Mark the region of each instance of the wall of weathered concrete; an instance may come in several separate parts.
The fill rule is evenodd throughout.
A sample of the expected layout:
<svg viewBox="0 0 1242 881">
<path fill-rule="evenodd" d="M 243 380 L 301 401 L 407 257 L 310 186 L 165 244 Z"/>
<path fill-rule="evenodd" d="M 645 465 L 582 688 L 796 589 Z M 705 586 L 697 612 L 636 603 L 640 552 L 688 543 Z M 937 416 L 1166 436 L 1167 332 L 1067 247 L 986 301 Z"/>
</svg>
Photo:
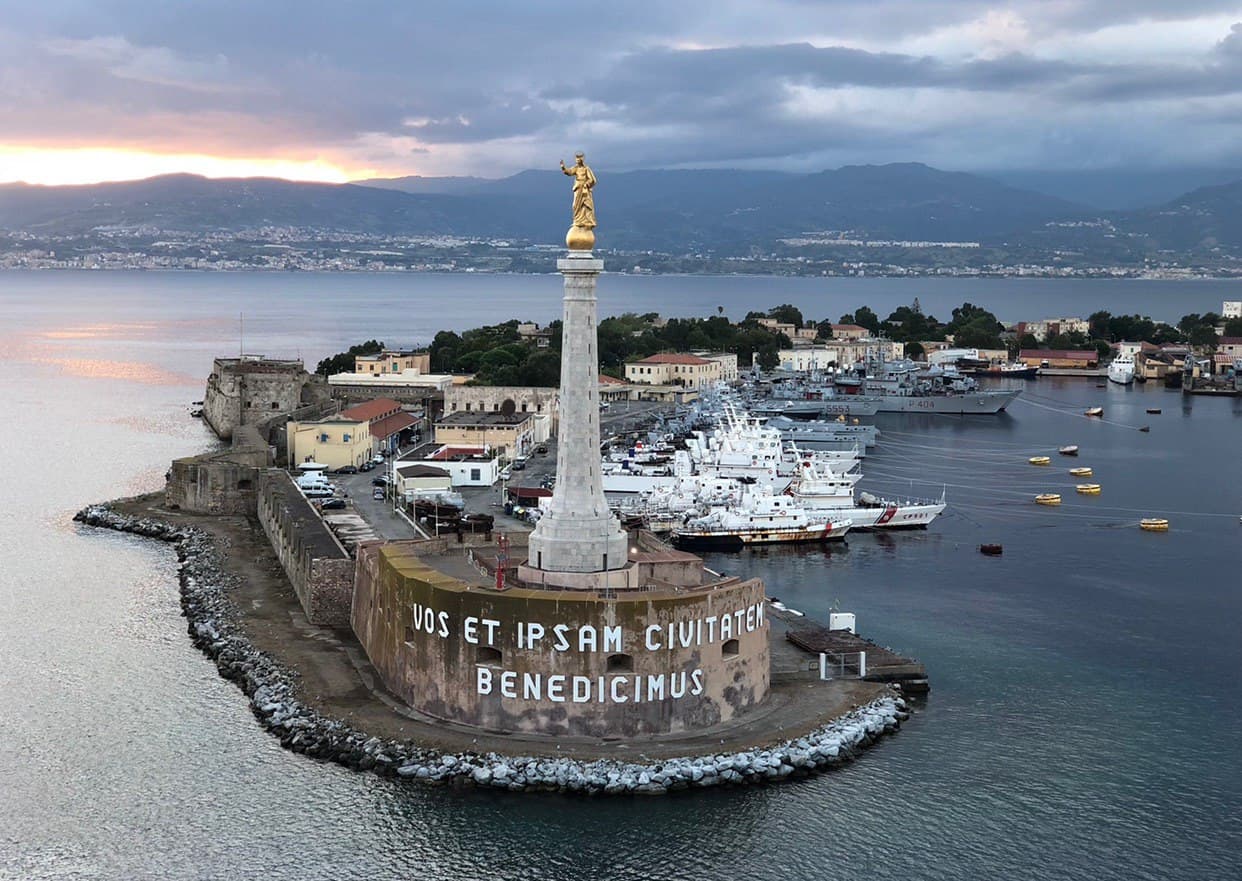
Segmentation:
<svg viewBox="0 0 1242 881">
<path fill-rule="evenodd" d="M 517 588 L 501 592 L 464 583 L 432 567 L 420 542 L 364 546 L 358 552 L 352 620 L 354 631 L 388 688 L 416 709 L 439 718 L 495 730 L 559 735 L 628 736 L 705 728 L 746 712 L 765 700 L 769 686 L 769 650 L 762 581 L 732 580 L 713 588 L 602 594 Z M 578 642 L 584 627 L 598 634 L 596 647 Z M 678 634 L 691 633 L 689 644 L 667 640 L 670 624 Z M 603 646 L 604 629 L 611 627 L 619 643 Z M 542 639 L 530 641 L 531 623 L 544 628 Z M 568 647 L 558 651 L 558 628 Z M 731 621 L 727 638 L 723 632 L 725 616 Z M 486 621 L 497 621 L 489 636 Z"/>
<path fill-rule="evenodd" d="M 463 385 L 451 387 L 444 392 L 444 414 L 456 412 L 501 412 L 507 402 L 512 402 L 514 412 L 527 412 L 548 415 L 551 433 L 556 431 L 558 416 L 559 388 L 492 386 L 472 386 Z M 547 437 L 536 440 L 541 443 Z"/>
<path fill-rule="evenodd" d="M 256 510 L 259 521 L 293 586 L 310 623 L 332 626 L 347 626 L 350 620 L 355 564 L 286 472 L 270 468 L 260 474 Z"/>
<path fill-rule="evenodd" d="M 176 460 L 170 465 L 165 490 L 165 505 L 171 509 L 204 514 L 251 516 L 256 510 L 258 480 L 260 473 L 272 464 L 270 448 L 250 426 L 234 430 L 232 448 Z"/>
</svg>

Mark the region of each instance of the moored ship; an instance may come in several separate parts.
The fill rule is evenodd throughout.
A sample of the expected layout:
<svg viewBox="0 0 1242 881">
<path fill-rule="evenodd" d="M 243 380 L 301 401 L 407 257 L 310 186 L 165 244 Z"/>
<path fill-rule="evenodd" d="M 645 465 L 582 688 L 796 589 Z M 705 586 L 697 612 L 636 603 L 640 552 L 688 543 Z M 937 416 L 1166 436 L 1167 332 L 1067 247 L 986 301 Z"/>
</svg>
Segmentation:
<svg viewBox="0 0 1242 881">
<path fill-rule="evenodd" d="M 803 508 L 787 495 L 754 492 L 746 494 L 735 506 L 717 508 L 702 516 L 688 520 L 684 526 L 673 530 L 672 536 L 679 548 L 696 548 L 736 549 L 751 545 L 818 542 L 843 539 L 851 526 L 849 519 L 818 517 Z"/>
</svg>

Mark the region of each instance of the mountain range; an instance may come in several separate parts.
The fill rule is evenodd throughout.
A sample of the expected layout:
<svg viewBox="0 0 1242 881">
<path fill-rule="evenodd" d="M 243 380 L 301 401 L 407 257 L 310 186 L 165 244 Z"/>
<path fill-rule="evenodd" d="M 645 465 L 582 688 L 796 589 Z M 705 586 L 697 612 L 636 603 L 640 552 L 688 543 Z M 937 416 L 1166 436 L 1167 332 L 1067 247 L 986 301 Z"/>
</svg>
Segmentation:
<svg viewBox="0 0 1242 881">
<path fill-rule="evenodd" d="M 1048 250 L 1099 246 L 1110 252 L 1242 252 L 1242 180 L 1203 186 L 1151 206 L 1108 211 L 980 175 L 938 170 L 916 162 L 871 166 L 851 166 L 810 174 L 737 170 L 644 170 L 602 175 L 596 190 L 600 246 L 620 249 L 739 255 L 774 248 L 781 239 L 826 232 L 857 238 L 932 241 L 976 241 L 988 245 Z M 51 235 L 86 235 L 100 230 L 144 227 L 181 232 L 236 231 L 268 226 L 301 227 L 348 233 L 408 236 L 446 235 L 554 243 L 562 239 L 569 215 L 570 183 L 557 171 L 530 170 L 503 179 L 406 177 L 335 185 L 260 178 L 210 179 L 189 175 L 169 175 L 138 181 L 78 186 L 0 185 L 0 229 Z"/>
</svg>

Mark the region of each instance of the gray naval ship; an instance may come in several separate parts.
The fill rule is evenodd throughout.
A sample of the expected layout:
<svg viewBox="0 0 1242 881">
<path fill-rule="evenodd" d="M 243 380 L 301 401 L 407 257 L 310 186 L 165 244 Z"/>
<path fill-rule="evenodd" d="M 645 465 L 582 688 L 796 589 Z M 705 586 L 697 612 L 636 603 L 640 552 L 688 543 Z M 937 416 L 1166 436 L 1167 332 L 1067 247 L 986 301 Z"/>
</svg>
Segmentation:
<svg viewBox="0 0 1242 881">
<path fill-rule="evenodd" d="M 909 360 L 889 361 L 878 359 L 865 365 L 859 364 L 853 369 L 825 375 L 816 374 L 779 383 L 773 389 L 771 399 L 767 406 L 754 408 L 754 412 L 766 415 L 799 418 L 814 418 L 825 415 L 867 416 L 877 413 L 926 413 L 988 415 L 1000 413 L 1021 394 L 1021 389 L 985 390 L 980 388 L 976 380 L 951 368 L 921 365 Z"/>
</svg>

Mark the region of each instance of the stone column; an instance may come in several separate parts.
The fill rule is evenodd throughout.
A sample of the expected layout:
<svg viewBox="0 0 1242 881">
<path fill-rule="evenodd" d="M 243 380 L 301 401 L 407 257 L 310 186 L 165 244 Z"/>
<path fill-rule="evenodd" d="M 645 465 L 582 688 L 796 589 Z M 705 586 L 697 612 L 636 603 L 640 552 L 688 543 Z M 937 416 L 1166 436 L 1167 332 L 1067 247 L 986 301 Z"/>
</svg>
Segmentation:
<svg viewBox="0 0 1242 881">
<path fill-rule="evenodd" d="M 628 536 L 608 507 L 603 492 L 599 450 L 600 440 L 596 281 L 604 263 L 588 251 L 572 251 L 556 264 L 564 277 L 564 314 L 559 409 L 557 480 L 551 503 L 529 538 L 527 566 L 549 572 L 591 573 L 620 569 L 628 564 Z"/>
</svg>

